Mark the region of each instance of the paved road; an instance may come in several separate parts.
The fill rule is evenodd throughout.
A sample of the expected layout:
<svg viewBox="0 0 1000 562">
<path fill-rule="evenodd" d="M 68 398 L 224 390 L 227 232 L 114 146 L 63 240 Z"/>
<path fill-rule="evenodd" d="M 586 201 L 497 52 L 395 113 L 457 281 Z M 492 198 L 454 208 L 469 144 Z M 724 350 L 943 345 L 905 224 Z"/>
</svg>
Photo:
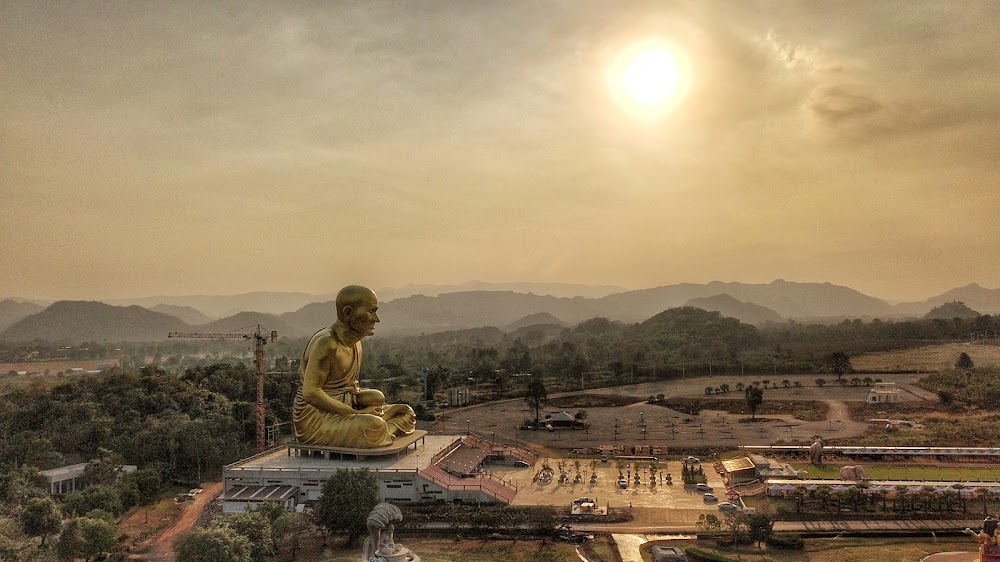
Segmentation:
<svg viewBox="0 0 1000 562">
<path fill-rule="evenodd" d="M 978 552 L 947 552 L 945 553 L 939 553 L 930 555 L 922 559 L 921 562 L 979 562 L 979 556 Z"/>
<path fill-rule="evenodd" d="M 915 521 L 905 520 L 897 521 L 852 520 L 854 521 L 779 521 L 774 523 L 774 530 L 780 532 L 834 532 L 839 531 L 866 532 L 891 531 L 921 533 L 939 532 L 943 530 L 960 530 L 965 528 L 981 526 L 982 520 L 937 520 Z M 604 531 L 612 533 L 633 534 L 694 533 L 696 530 L 693 524 L 651 524 L 633 521 L 619 524 L 581 524 L 573 525 L 573 530 L 588 531 Z"/>
</svg>

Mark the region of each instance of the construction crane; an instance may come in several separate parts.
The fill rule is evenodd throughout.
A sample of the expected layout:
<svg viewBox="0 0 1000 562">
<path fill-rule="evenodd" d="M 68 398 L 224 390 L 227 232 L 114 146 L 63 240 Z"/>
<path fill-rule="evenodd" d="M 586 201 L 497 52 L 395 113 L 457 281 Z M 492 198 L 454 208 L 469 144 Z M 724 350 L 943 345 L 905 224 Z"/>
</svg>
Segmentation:
<svg viewBox="0 0 1000 562">
<path fill-rule="evenodd" d="M 268 342 L 268 337 L 258 323 L 255 333 L 206 333 L 184 332 L 168 332 L 168 338 L 195 338 L 218 339 L 241 339 L 254 340 L 255 348 L 256 386 L 256 429 L 257 451 L 261 453 L 265 448 L 265 408 L 263 394 L 264 368 L 265 358 L 264 347 Z M 277 331 L 271 331 L 269 337 L 272 344 L 276 339 L 278 335 Z"/>
</svg>

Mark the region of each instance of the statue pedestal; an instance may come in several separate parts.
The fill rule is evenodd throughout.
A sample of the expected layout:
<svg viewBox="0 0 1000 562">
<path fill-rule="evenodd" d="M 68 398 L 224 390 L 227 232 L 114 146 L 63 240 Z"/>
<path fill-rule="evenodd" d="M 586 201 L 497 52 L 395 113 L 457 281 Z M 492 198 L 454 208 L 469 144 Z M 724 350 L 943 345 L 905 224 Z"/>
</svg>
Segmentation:
<svg viewBox="0 0 1000 562">
<path fill-rule="evenodd" d="M 415 555 L 407 548 L 397 544 L 397 549 L 391 553 L 384 553 L 380 550 L 376 551 L 374 561 L 379 562 L 419 562 L 419 558 Z"/>
</svg>

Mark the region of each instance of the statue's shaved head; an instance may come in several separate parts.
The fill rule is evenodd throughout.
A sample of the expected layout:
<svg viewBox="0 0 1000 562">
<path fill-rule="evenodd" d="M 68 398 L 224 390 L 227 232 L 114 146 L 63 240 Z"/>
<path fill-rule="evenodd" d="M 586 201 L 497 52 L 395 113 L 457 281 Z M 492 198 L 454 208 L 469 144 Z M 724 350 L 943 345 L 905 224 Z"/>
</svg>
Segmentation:
<svg viewBox="0 0 1000 562">
<path fill-rule="evenodd" d="M 366 287 L 358 285 L 350 285 L 341 289 L 336 296 L 335 304 L 337 311 L 337 318 L 343 322 L 346 322 L 347 318 L 344 311 L 345 307 L 355 308 L 360 304 L 366 303 L 373 304 L 377 303 L 377 298 L 374 292 L 370 289 Z"/>
</svg>

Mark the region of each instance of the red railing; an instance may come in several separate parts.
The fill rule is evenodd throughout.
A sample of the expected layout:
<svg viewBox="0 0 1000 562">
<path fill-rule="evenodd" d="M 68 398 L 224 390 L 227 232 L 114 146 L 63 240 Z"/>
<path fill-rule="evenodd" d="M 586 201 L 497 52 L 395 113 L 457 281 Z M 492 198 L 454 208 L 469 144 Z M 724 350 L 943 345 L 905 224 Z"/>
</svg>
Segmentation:
<svg viewBox="0 0 1000 562">
<path fill-rule="evenodd" d="M 477 473 L 474 477 L 461 478 L 454 476 L 437 466 L 432 465 L 417 472 L 420 476 L 448 490 L 455 491 L 466 491 L 470 490 L 479 491 L 507 503 L 511 502 L 516 495 L 518 489 L 516 485 L 494 475 L 490 473 Z"/>
</svg>

